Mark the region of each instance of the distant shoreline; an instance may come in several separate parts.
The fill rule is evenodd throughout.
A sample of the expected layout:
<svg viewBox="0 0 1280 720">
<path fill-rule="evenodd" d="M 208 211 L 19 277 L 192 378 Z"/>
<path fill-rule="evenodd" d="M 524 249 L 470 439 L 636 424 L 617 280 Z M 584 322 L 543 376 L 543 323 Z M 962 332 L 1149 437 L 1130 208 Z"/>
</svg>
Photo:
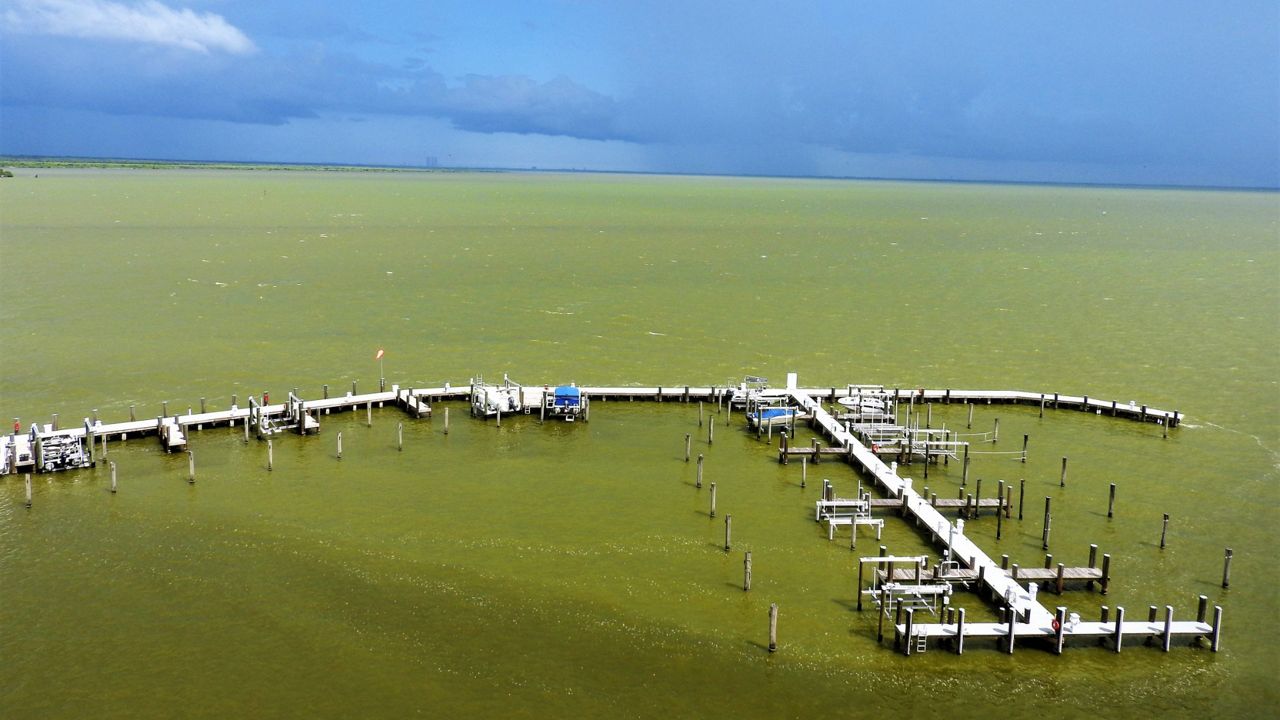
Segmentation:
<svg viewBox="0 0 1280 720">
<path fill-rule="evenodd" d="M 0 168 L 47 169 L 194 170 L 216 170 L 371 173 L 494 173 L 583 174 L 727 178 L 832 181 L 926 183 L 976 185 L 1040 186 L 1050 187 L 1209 191 L 1214 192 L 1280 192 L 1280 187 L 1100 183 L 949 178 L 918 178 L 863 176 L 831 176 L 728 174 L 687 172 L 660 172 L 537 167 L 437 167 L 324 163 L 307 163 L 146 159 L 0 155 Z"/>
<path fill-rule="evenodd" d="M 293 171 L 371 172 L 484 172 L 484 170 L 398 166 L 381 166 L 293 163 L 272 163 L 221 161 L 160 160 L 145 159 L 14 156 L 0 156 L 0 167 L 47 169 L 162 169 Z"/>
</svg>

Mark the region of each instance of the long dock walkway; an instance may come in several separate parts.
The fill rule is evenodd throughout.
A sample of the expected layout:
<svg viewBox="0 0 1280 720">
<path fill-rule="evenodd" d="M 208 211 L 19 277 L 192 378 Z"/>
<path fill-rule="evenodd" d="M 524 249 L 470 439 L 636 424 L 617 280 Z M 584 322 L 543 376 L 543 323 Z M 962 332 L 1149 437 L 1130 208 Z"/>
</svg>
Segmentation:
<svg viewBox="0 0 1280 720">
<path fill-rule="evenodd" d="M 901 509 L 904 517 L 913 516 L 917 525 L 927 529 L 934 544 L 941 546 L 950 560 L 968 566 L 966 577 L 982 584 L 992 597 L 999 598 L 1007 609 L 1008 622 L 963 624 L 963 612 L 959 623 L 913 623 L 913 610 L 908 609 L 906 623 L 895 620 L 894 633 L 907 654 L 924 648 L 928 638 L 957 638 L 958 653 L 963 651 L 963 637 L 1003 638 L 1008 652 L 1012 653 L 1016 638 L 1055 638 L 1059 653 L 1066 636 L 1113 636 L 1117 652 L 1126 633 L 1161 637 L 1167 651 L 1171 636 L 1210 636 L 1213 649 L 1217 649 L 1221 623 L 1221 607 L 1216 607 L 1214 624 L 1205 624 L 1203 616 L 1196 621 L 1172 621 L 1172 608 L 1167 608 L 1165 622 L 1124 622 L 1122 608 L 1114 623 L 1068 623 L 1064 607 L 1051 611 L 1036 600 L 1036 595 L 1017 582 L 1040 574 L 1022 571 L 1018 580 L 964 534 L 962 524 L 949 522 L 936 507 L 914 489 L 910 479 L 899 477 L 895 467 L 885 463 L 805 390 L 795 389 L 790 391 L 791 401 L 811 416 L 811 422 L 841 448 L 848 461 L 869 475 L 890 498 L 887 504 Z M 941 396 L 921 390 L 920 396 L 971 402 L 983 393 L 957 393 L 947 391 Z M 1043 396 L 1026 393 L 1000 393 L 1011 401 L 1040 401 Z M 1173 425 L 1180 419 L 1179 413 L 1159 413 Z M 1143 406 L 1137 419 L 1146 421 L 1153 411 Z M 1085 398 L 1079 399 L 1085 409 L 1095 407 Z M 890 608 L 881 606 L 880 612 L 888 614 Z M 900 576 L 894 572 L 890 577 L 896 581 Z"/>
</svg>

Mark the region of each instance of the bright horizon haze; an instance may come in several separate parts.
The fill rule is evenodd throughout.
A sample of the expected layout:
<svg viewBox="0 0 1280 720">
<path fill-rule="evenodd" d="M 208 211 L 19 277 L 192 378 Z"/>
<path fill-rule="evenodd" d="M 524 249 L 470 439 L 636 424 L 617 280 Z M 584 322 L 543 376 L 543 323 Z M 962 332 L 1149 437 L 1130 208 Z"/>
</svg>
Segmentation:
<svg viewBox="0 0 1280 720">
<path fill-rule="evenodd" d="M 222 0 L 6 0 L 0 4 L 0 150 L 1 154 L 456 167 L 548 168 L 611 171 L 1280 188 L 1280 6 L 1273 2 L 1077 3 L 824 2 L 794 6 L 765 3 L 547 1 L 474 3 L 379 0 L 364 3 Z"/>
</svg>

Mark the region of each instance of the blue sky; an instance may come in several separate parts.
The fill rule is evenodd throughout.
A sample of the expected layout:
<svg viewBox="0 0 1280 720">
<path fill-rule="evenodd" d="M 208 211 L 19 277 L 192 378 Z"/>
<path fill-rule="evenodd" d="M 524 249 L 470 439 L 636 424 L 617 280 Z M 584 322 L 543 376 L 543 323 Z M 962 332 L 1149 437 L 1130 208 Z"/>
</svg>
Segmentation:
<svg viewBox="0 0 1280 720">
<path fill-rule="evenodd" d="M 583 0 L 504 2 L 306 2 L 290 0 L 0 0 L 0 153 L 187 159 L 419 165 L 432 156 L 449 166 L 569 168 L 634 171 L 1280 187 L 1280 2 L 752 2 L 590 2 Z"/>
</svg>

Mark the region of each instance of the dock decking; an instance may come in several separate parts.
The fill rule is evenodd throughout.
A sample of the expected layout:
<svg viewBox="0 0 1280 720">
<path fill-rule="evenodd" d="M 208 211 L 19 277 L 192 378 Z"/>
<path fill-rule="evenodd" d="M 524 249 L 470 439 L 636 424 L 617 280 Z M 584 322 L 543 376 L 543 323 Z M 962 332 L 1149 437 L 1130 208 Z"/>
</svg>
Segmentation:
<svg viewBox="0 0 1280 720">
<path fill-rule="evenodd" d="M 824 455 L 842 459 L 872 478 L 887 498 L 836 499 L 832 494 L 818 504 L 817 519 L 828 521 L 829 537 L 837 526 L 875 526 L 878 538 L 884 520 L 869 516 L 874 508 L 896 509 L 927 530 L 932 541 L 943 548 L 947 571 L 877 569 L 882 586 L 915 587 L 906 583 L 939 582 L 975 585 L 1004 605 L 1008 622 L 964 624 L 962 609 L 956 622 L 915 623 L 909 607 L 906 622 L 894 622 L 894 631 L 908 652 L 923 650 L 929 638 L 949 639 L 962 652 L 964 637 L 1005 638 L 1009 653 L 1018 638 L 1052 638 L 1058 650 L 1071 637 L 1111 637 L 1118 653 L 1125 634 L 1161 638 L 1166 651 L 1172 636 L 1206 636 L 1217 651 L 1221 628 L 1221 607 L 1216 606 L 1213 624 L 1206 623 L 1204 596 L 1197 621 L 1172 621 L 1172 608 L 1167 607 L 1165 621 L 1127 622 L 1120 607 L 1113 622 L 1066 622 L 1065 607 L 1052 612 L 1018 581 L 1056 582 L 1059 593 L 1065 581 L 1108 583 L 1105 559 L 1103 568 L 1005 568 L 993 561 L 963 531 L 963 521 L 951 522 L 940 511 L 955 508 L 991 508 L 1008 513 L 1007 498 L 927 498 L 912 488 L 912 480 L 897 475 L 897 463 L 887 464 L 879 457 L 881 448 L 869 447 L 860 440 L 861 426 L 835 407 L 841 398 L 857 397 L 867 386 L 796 388 L 792 375 L 787 388 L 763 390 L 763 396 L 781 400 L 807 414 L 809 424 L 831 440 L 831 446 L 782 447 L 779 461 L 798 456 L 818 462 Z M 305 400 L 290 392 L 287 403 L 271 404 L 251 398 L 245 407 L 234 403 L 226 410 L 205 411 L 203 397 L 200 412 L 166 413 L 153 418 L 110 423 L 85 418 L 81 426 L 62 429 L 55 424 L 31 424 L 29 432 L 0 436 L 0 474 L 58 471 L 93 465 L 96 443 L 144 435 L 158 436 L 167 451 L 185 450 L 193 430 L 221 426 L 253 426 L 258 437 L 291 428 L 303 434 L 320 431 L 320 418 L 333 412 L 367 410 L 393 403 L 414 418 L 431 417 L 431 402 L 470 399 L 474 382 L 467 385 L 383 390 L 359 395 L 353 391 L 334 397 Z M 1142 405 L 1048 392 L 924 389 L 883 391 L 910 416 L 915 403 L 1018 404 L 1053 409 L 1072 409 L 1129 420 L 1177 427 L 1184 418 L 1181 413 Z M 716 402 L 732 413 L 732 386 L 586 386 L 578 388 L 584 401 Z M 916 595 L 950 594 L 947 590 L 917 590 Z M 545 405 L 546 385 L 533 388 Z M 926 444 L 922 456 L 928 461 L 934 452 Z M 887 425 L 879 422 L 873 430 L 882 433 Z M 940 447 L 938 456 L 952 452 Z M 825 399 L 835 414 L 822 406 Z"/>
</svg>

